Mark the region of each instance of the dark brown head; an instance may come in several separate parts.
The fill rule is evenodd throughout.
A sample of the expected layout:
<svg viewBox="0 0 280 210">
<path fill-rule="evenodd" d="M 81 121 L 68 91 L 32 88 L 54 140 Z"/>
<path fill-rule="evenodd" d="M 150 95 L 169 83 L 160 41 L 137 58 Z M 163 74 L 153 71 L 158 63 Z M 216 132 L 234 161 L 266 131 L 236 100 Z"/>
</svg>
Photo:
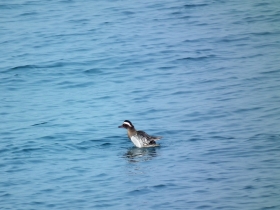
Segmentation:
<svg viewBox="0 0 280 210">
<path fill-rule="evenodd" d="M 121 126 L 117 126 L 120 128 L 126 128 L 124 129 L 134 128 L 133 124 L 128 120 L 125 120 Z"/>
</svg>

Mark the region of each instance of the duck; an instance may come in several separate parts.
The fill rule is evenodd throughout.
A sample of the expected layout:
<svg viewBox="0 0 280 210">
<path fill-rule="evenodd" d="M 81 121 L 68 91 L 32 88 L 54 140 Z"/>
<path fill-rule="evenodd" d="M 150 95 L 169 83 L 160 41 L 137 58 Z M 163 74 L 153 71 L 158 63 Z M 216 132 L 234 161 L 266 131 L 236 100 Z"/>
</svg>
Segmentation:
<svg viewBox="0 0 280 210">
<path fill-rule="evenodd" d="M 122 125 L 118 126 L 119 128 L 123 128 L 127 129 L 127 133 L 128 137 L 136 147 L 140 148 L 147 147 L 153 147 L 158 146 L 160 145 L 156 144 L 156 141 L 161 139 L 163 137 L 159 136 L 151 136 L 146 133 L 147 132 L 141 131 L 137 131 L 134 126 L 129 120 L 125 120 Z"/>
</svg>

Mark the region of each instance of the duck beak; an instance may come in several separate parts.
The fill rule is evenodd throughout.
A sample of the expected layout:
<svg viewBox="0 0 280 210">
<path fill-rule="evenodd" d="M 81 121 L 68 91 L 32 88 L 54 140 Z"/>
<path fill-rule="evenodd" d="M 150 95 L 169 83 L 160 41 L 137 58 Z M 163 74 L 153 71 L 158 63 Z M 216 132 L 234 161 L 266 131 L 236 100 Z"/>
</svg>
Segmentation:
<svg viewBox="0 0 280 210">
<path fill-rule="evenodd" d="M 125 126 L 122 125 L 118 126 L 118 128 L 125 128 L 123 127 Z"/>
</svg>

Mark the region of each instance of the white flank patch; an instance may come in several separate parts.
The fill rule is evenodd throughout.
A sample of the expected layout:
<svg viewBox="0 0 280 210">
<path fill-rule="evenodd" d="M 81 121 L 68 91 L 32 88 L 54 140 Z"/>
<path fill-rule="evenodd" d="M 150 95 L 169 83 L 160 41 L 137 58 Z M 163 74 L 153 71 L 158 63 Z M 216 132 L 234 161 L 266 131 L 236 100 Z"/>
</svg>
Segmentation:
<svg viewBox="0 0 280 210">
<path fill-rule="evenodd" d="M 133 142 L 135 146 L 139 148 L 143 147 L 143 146 L 139 140 L 134 136 L 132 136 L 131 139 L 132 143 Z"/>
<path fill-rule="evenodd" d="M 125 124 L 131 127 L 132 127 L 130 123 L 126 122 L 123 122 L 123 124 Z"/>
</svg>

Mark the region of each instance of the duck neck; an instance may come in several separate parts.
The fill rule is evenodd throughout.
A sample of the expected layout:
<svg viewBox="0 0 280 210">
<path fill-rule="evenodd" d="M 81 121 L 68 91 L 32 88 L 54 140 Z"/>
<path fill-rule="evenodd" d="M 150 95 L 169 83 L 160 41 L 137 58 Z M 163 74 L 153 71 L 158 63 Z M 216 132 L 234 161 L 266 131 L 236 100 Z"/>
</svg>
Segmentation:
<svg viewBox="0 0 280 210">
<path fill-rule="evenodd" d="M 131 138 L 131 136 L 135 135 L 136 133 L 136 129 L 133 127 L 129 127 L 127 130 L 128 137 Z"/>
</svg>

